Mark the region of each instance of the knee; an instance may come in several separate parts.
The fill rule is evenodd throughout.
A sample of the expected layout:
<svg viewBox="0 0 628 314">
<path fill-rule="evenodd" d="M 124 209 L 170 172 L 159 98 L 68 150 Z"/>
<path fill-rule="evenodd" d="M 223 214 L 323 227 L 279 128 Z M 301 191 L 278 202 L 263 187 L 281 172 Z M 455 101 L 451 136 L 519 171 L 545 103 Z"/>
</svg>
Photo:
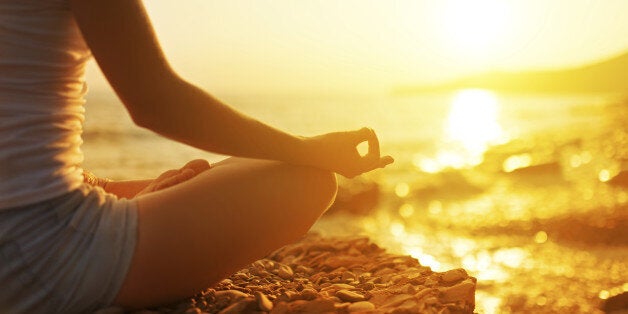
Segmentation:
<svg viewBox="0 0 628 314">
<path fill-rule="evenodd" d="M 299 184 L 305 198 L 312 209 L 321 211 L 321 213 L 328 209 L 335 199 L 337 191 L 337 183 L 335 174 L 333 172 L 310 167 L 296 167 L 298 177 L 296 181 L 302 183 Z"/>
<path fill-rule="evenodd" d="M 331 206 L 335 199 L 337 192 L 337 182 L 335 174 L 333 172 L 324 170 L 316 169 L 313 168 L 309 170 L 312 171 L 312 179 L 314 183 L 312 192 L 314 196 L 320 203 L 325 210 Z"/>
</svg>

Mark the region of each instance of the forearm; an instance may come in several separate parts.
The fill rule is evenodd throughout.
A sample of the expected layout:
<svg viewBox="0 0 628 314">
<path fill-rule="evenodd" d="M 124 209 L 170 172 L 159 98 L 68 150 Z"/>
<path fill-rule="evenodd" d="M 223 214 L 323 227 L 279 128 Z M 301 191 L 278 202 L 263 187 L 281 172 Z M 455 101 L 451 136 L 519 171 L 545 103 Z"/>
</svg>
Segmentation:
<svg viewBox="0 0 628 314">
<path fill-rule="evenodd" d="M 137 123 L 162 135 L 186 144 L 211 152 L 234 156 L 253 158 L 279 160 L 299 164 L 308 164 L 306 146 L 301 138 L 276 129 L 243 114 L 226 105 L 202 90 L 182 80 L 175 80 L 170 86 L 162 88 L 156 94 L 150 111 L 138 114 Z"/>
<path fill-rule="evenodd" d="M 179 78 L 171 68 L 161 50 L 149 19 L 141 2 L 137 1 L 84 1 L 74 0 L 70 2 L 74 16 L 84 37 L 103 72 L 130 112 L 136 123 L 167 137 L 207 151 L 236 156 L 281 160 L 297 163 L 304 163 L 303 142 L 297 137 L 281 132 L 253 119 L 247 117 L 224 105 L 208 94 Z"/>
</svg>

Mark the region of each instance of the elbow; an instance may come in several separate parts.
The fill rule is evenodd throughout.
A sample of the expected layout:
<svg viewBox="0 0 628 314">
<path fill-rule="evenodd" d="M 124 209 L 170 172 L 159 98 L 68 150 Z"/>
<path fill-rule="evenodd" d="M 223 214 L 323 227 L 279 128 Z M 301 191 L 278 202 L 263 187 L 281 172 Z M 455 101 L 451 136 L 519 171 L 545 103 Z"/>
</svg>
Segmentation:
<svg viewBox="0 0 628 314">
<path fill-rule="evenodd" d="M 167 110 L 157 108 L 152 106 L 148 108 L 143 108 L 140 110 L 129 110 L 130 116 L 134 124 L 139 127 L 147 129 L 160 134 L 168 133 L 169 129 L 169 123 L 167 123 L 169 119 L 167 117 L 171 115 Z"/>
<path fill-rule="evenodd" d="M 178 87 L 180 84 L 171 80 L 166 81 L 162 80 L 153 84 L 147 84 L 136 89 L 129 93 L 127 93 L 121 97 L 134 124 L 140 127 L 149 129 L 158 132 L 164 121 L 170 118 L 175 114 L 172 109 L 173 100 L 177 99 Z"/>
<path fill-rule="evenodd" d="M 131 119 L 135 125 L 144 128 L 151 129 L 154 124 L 155 116 L 154 118 L 155 113 L 151 114 L 150 112 L 151 110 L 146 105 L 142 105 L 147 101 L 139 99 L 135 99 L 128 97 L 120 97 Z"/>
<path fill-rule="evenodd" d="M 128 109 L 129 113 L 132 120 L 135 125 L 139 127 L 148 129 L 153 130 L 156 124 L 155 121 L 155 117 L 149 114 L 142 110 L 132 109 Z"/>
</svg>

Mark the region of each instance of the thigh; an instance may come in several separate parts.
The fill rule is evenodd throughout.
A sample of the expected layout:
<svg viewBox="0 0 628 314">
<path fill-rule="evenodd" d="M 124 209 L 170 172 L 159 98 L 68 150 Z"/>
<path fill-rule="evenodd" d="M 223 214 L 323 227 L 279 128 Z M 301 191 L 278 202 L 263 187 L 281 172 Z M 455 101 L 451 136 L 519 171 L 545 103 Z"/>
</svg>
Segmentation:
<svg viewBox="0 0 628 314">
<path fill-rule="evenodd" d="M 335 174 L 313 168 L 296 166 L 274 161 L 233 158 L 220 163 L 190 180 L 170 188 L 143 196 L 138 198 L 138 240 L 134 256 L 125 282 L 117 298 L 116 304 L 135 307 L 160 304 L 189 296 L 213 284 L 249 263 L 288 243 L 292 242 L 305 233 L 331 203 L 336 191 Z"/>
</svg>

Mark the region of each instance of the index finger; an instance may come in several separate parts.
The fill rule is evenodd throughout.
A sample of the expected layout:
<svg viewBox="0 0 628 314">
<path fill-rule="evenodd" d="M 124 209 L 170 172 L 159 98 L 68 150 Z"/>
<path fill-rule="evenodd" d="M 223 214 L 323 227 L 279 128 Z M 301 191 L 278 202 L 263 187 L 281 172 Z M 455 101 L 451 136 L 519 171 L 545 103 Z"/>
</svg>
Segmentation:
<svg viewBox="0 0 628 314">
<path fill-rule="evenodd" d="M 365 141 L 368 141 L 371 136 L 373 135 L 373 133 L 371 129 L 366 127 L 361 128 L 361 129 L 349 132 L 347 133 L 351 134 L 351 139 L 354 144 L 357 145 Z"/>
<path fill-rule="evenodd" d="M 370 129 L 370 134 L 367 138 L 368 146 L 368 152 L 365 157 L 370 160 L 379 160 L 380 156 L 380 146 L 379 141 L 376 134 L 374 130 Z"/>
</svg>

